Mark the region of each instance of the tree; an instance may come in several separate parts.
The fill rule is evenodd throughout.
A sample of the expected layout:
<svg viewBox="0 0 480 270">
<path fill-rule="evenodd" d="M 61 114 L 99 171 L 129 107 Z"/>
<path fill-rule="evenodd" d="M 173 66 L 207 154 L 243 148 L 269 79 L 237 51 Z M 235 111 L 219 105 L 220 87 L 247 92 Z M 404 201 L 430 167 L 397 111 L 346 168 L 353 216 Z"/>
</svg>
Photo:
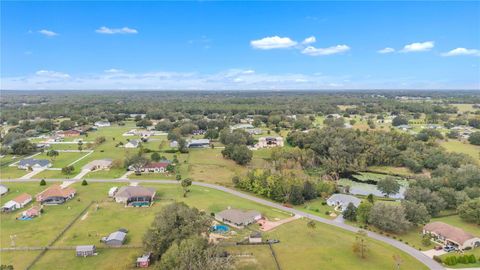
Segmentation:
<svg viewBox="0 0 480 270">
<path fill-rule="evenodd" d="M 83 186 L 84 186 L 88 185 L 88 181 L 87 183 L 86 179 L 83 179 L 82 183 L 80 184 Z"/>
<path fill-rule="evenodd" d="M 131 167 L 137 173 L 141 171 L 143 167 L 145 167 L 149 162 L 150 161 L 146 158 L 140 155 L 133 155 L 135 156 L 127 157 L 125 160 L 125 166 L 126 168 L 130 168 Z"/>
<path fill-rule="evenodd" d="M 406 231 L 410 225 L 409 221 L 405 219 L 405 215 L 403 206 L 399 205 L 395 205 L 378 202 L 375 203 L 370 212 L 368 219 L 369 223 L 384 231 L 393 232 L 397 233 Z"/>
<path fill-rule="evenodd" d="M 211 244 L 203 237 L 194 235 L 179 242 L 174 242 L 163 255 L 155 268 L 161 270 L 198 270 L 209 269 L 222 270 L 231 269 L 231 264 L 229 259 L 220 257 L 215 246 Z"/>
<path fill-rule="evenodd" d="M 371 203 L 372 204 L 374 204 L 375 199 L 373 194 L 370 193 L 367 197 L 367 201 Z"/>
<path fill-rule="evenodd" d="M 471 133 L 468 139 L 469 142 L 474 145 L 480 145 L 480 131 L 476 131 L 476 132 Z"/>
<path fill-rule="evenodd" d="M 182 153 L 187 153 L 189 152 L 188 148 L 188 144 L 186 140 L 183 138 L 179 138 L 177 142 L 178 142 L 178 150 Z"/>
<path fill-rule="evenodd" d="M 11 145 L 12 152 L 13 154 L 20 155 L 30 154 L 36 151 L 36 145 L 32 143 L 29 140 L 25 139 L 21 139 L 16 141 Z"/>
<path fill-rule="evenodd" d="M 155 152 L 151 154 L 151 160 L 155 161 L 157 162 L 161 160 L 161 157 L 159 153 Z"/>
<path fill-rule="evenodd" d="M 316 224 L 313 220 L 309 220 L 307 223 L 307 228 L 312 229 L 312 230 L 316 228 Z"/>
<path fill-rule="evenodd" d="M 68 130 L 72 129 L 75 125 L 75 122 L 74 122 L 70 120 L 65 120 L 61 122 L 60 121 L 59 129 L 64 130 Z"/>
<path fill-rule="evenodd" d="M 179 181 L 181 180 L 181 175 L 180 174 L 176 174 L 176 180 Z"/>
<path fill-rule="evenodd" d="M 400 255 L 396 254 L 394 254 L 393 257 L 393 259 L 395 263 L 396 269 L 399 270 L 401 265 L 404 261 L 402 257 Z"/>
<path fill-rule="evenodd" d="M 355 253 L 363 259 L 366 258 L 367 254 L 369 250 L 367 234 L 365 231 L 361 230 L 359 230 L 356 234 L 355 238 L 355 242 L 353 244 L 353 249 L 354 253 Z"/>
<path fill-rule="evenodd" d="M 356 220 L 362 223 L 368 223 L 368 218 L 371 210 L 373 206 L 373 203 L 372 203 L 367 200 L 368 201 L 362 201 L 356 210 Z"/>
<path fill-rule="evenodd" d="M 305 200 L 311 200 L 317 198 L 317 192 L 316 188 L 312 182 L 307 180 L 307 181 L 304 182 L 303 189 L 303 196 Z"/>
<path fill-rule="evenodd" d="M 392 119 L 392 125 L 394 126 L 407 125 L 408 123 L 408 119 L 406 117 L 402 116 L 398 116 Z"/>
<path fill-rule="evenodd" d="M 343 212 L 343 218 L 350 221 L 355 221 L 356 219 L 356 210 L 357 210 L 353 203 L 349 203 L 347 206 L 347 207 Z"/>
<path fill-rule="evenodd" d="M 204 135 L 204 138 L 207 139 L 214 140 L 212 139 L 217 139 L 219 137 L 219 133 L 218 130 L 214 129 L 208 129 Z"/>
<path fill-rule="evenodd" d="M 199 235 L 207 235 L 212 221 L 202 212 L 195 208 L 191 208 L 184 203 L 175 202 L 164 207 L 160 211 L 156 216 L 150 227 L 146 233 L 143 239 L 144 250 L 152 252 L 155 259 L 160 258 L 169 248 L 174 242 L 179 242 L 192 236 Z"/>
<path fill-rule="evenodd" d="M 405 195 L 406 200 L 418 202 L 424 204 L 428 211 L 431 217 L 435 217 L 441 211 L 445 209 L 446 204 L 443 198 L 440 197 L 436 192 L 432 192 L 427 188 L 416 187 L 412 187 L 406 190 Z"/>
<path fill-rule="evenodd" d="M 68 175 L 72 174 L 75 169 L 74 170 L 74 166 L 66 166 L 61 169 L 62 173 Z"/>
<path fill-rule="evenodd" d="M 414 225 L 416 226 L 420 224 L 425 224 L 430 221 L 430 216 L 427 209 L 424 204 L 420 203 L 418 203 L 406 200 L 402 200 L 402 206 L 404 207 L 405 213 L 405 218 Z"/>
<path fill-rule="evenodd" d="M 387 177 L 383 179 L 380 179 L 377 184 L 377 188 L 387 197 L 391 194 L 395 194 L 399 192 L 400 188 L 400 185 L 394 177 Z"/>
<path fill-rule="evenodd" d="M 186 178 L 182 180 L 181 181 L 181 185 L 184 191 L 183 196 L 186 197 L 187 197 L 187 193 L 190 191 L 189 188 L 192 184 L 192 180 L 190 178 Z"/>
<path fill-rule="evenodd" d="M 304 199 L 302 192 L 302 188 L 300 186 L 294 185 L 290 187 L 289 202 L 293 204 L 294 205 L 298 205 L 303 204 L 305 200 Z"/>
<path fill-rule="evenodd" d="M 253 154 L 251 150 L 245 145 L 230 144 L 226 146 L 224 150 L 222 150 L 222 155 L 227 158 L 234 160 L 237 164 L 242 165 L 244 165 L 250 162 L 252 158 Z"/>
<path fill-rule="evenodd" d="M 55 150 L 51 149 L 53 150 L 49 150 L 46 154 L 48 156 L 53 160 L 51 161 L 55 160 L 56 157 L 59 156 L 59 152 Z"/>
<path fill-rule="evenodd" d="M 480 225 L 480 198 L 475 198 L 477 199 L 470 200 L 462 204 L 458 207 L 458 212 L 460 217 L 465 221 L 475 223 Z"/>
<path fill-rule="evenodd" d="M 46 183 L 45 179 L 41 179 L 40 184 L 40 186 L 45 186 L 46 184 Z"/>
</svg>

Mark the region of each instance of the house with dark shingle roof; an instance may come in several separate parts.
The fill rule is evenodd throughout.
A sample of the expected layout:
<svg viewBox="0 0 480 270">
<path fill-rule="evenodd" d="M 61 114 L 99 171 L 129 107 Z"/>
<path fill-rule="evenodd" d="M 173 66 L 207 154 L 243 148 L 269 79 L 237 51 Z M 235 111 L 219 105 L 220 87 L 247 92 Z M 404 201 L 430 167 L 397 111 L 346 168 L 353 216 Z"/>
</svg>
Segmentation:
<svg viewBox="0 0 480 270">
<path fill-rule="evenodd" d="M 424 226 L 423 230 L 423 234 L 428 234 L 433 237 L 433 241 L 438 242 L 444 245 L 448 245 L 456 247 L 461 250 L 465 249 L 470 248 L 480 247 L 480 238 L 469 233 L 457 227 L 441 222 L 433 222 Z"/>
<path fill-rule="evenodd" d="M 23 159 L 19 161 L 17 167 L 20 169 L 28 170 L 29 169 L 37 169 L 48 168 L 52 166 L 52 164 L 49 160 L 45 159 L 36 159 L 31 158 L 27 159 Z"/>
<path fill-rule="evenodd" d="M 156 192 L 155 188 L 148 188 L 140 186 L 123 186 L 118 190 L 114 196 L 116 202 L 125 204 L 125 206 L 132 206 L 136 207 L 141 206 L 150 206 L 153 202 Z"/>
</svg>

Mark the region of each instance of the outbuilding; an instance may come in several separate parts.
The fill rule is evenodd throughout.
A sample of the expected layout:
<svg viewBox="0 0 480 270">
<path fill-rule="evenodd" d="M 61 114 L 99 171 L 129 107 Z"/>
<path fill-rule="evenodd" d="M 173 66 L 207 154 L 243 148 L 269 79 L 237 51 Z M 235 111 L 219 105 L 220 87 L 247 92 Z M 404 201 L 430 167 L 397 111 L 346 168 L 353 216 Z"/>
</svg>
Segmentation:
<svg viewBox="0 0 480 270">
<path fill-rule="evenodd" d="M 76 256 L 80 257 L 84 257 L 91 256 L 95 255 L 96 249 L 95 245 L 82 245 L 76 247 Z"/>
<path fill-rule="evenodd" d="M 126 239 L 126 233 L 122 231 L 118 231 L 111 233 L 108 237 L 104 237 L 102 240 L 106 245 L 111 246 L 119 246 L 123 245 Z"/>
</svg>

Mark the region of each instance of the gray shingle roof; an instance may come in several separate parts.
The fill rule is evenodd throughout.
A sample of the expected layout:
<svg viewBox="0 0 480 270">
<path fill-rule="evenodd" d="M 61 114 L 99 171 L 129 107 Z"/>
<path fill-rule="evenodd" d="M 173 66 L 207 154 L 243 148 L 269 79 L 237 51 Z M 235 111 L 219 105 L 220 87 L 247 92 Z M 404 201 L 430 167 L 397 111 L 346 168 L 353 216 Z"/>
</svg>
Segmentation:
<svg viewBox="0 0 480 270">
<path fill-rule="evenodd" d="M 37 164 L 42 167 L 46 167 L 51 163 L 49 160 L 43 159 L 34 159 L 30 158 L 28 159 L 24 159 L 19 161 L 18 165 L 21 166 L 33 166 Z"/>
<path fill-rule="evenodd" d="M 113 240 L 117 240 L 123 242 L 126 236 L 126 234 L 125 232 L 117 231 L 112 233 L 107 237 L 106 241 L 108 241 L 106 242 Z"/>
</svg>

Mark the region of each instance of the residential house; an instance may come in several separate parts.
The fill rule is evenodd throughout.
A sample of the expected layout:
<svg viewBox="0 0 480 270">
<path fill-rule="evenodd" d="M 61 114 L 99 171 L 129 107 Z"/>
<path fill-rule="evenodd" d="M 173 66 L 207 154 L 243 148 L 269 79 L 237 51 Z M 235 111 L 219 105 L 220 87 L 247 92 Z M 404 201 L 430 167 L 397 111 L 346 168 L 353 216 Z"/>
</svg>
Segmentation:
<svg viewBox="0 0 480 270">
<path fill-rule="evenodd" d="M 206 130 L 200 129 L 196 129 L 198 130 L 193 130 L 192 133 L 192 135 L 204 135 L 206 132 Z"/>
<path fill-rule="evenodd" d="M 219 221 L 238 228 L 242 228 L 257 221 L 263 217 L 260 212 L 253 210 L 244 211 L 237 209 L 227 209 L 215 214 L 215 218 Z"/>
<path fill-rule="evenodd" d="M 130 140 L 123 146 L 126 148 L 137 148 L 140 144 L 141 143 L 137 140 Z"/>
<path fill-rule="evenodd" d="M 161 173 L 163 173 L 167 172 L 167 168 L 169 164 L 170 166 L 170 162 L 151 162 L 142 168 L 142 172 Z"/>
<path fill-rule="evenodd" d="M 33 218 L 41 215 L 42 210 L 42 206 L 36 205 L 22 212 L 21 217 L 24 218 Z"/>
<path fill-rule="evenodd" d="M 117 231 L 112 233 L 107 237 L 103 237 L 101 241 L 107 245 L 110 246 L 122 246 L 124 243 L 126 239 L 126 233 L 122 231 Z"/>
<path fill-rule="evenodd" d="M 147 268 L 151 265 L 150 264 L 152 253 L 147 253 L 137 258 L 136 265 L 139 268 Z"/>
<path fill-rule="evenodd" d="M 77 191 L 73 188 L 69 187 L 63 187 L 63 188 L 59 185 L 53 185 L 36 195 L 36 201 L 40 202 L 42 204 L 52 205 L 61 204 L 65 203 L 66 201 L 71 199 L 75 196 L 76 192 Z"/>
<path fill-rule="evenodd" d="M 44 169 L 48 168 L 52 166 L 52 162 L 51 164 L 50 160 L 44 159 L 37 159 L 29 158 L 27 159 L 23 159 L 19 161 L 17 167 L 20 169 L 28 170 L 29 169 L 35 170 L 40 169 Z"/>
<path fill-rule="evenodd" d="M 137 134 L 137 130 L 136 129 L 132 129 L 132 130 L 126 132 L 121 135 L 123 136 L 135 136 Z"/>
<path fill-rule="evenodd" d="M 262 243 L 262 237 L 260 232 L 254 232 L 249 235 L 248 242 L 252 244 Z"/>
<path fill-rule="evenodd" d="M 112 163 L 112 159 L 101 159 L 99 160 L 95 160 L 90 162 L 84 166 L 83 165 L 82 170 L 90 170 L 88 171 L 101 170 L 108 169 L 110 168 Z"/>
<path fill-rule="evenodd" d="M 118 189 L 118 187 L 114 186 L 115 187 L 111 187 L 108 192 L 108 196 L 111 198 L 113 198 L 116 193 L 117 193 Z"/>
<path fill-rule="evenodd" d="M 453 246 L 461 250 L 472 248 L 480 247 L 480 238 L 464 231 L 464 230 L 442 222 L 433 222 L 428 224 L 423 227 L 423 234 L 429 234 L 433 239 L 433 241 L 446 245 Z"/>
<path fill-rule="evenodd" d="M 67 130 L 65 131 L 59 131 L 55 134 L 58 136 L 63 137 L 76 137 L 81 135 L 81 132 L 77 130 Z"/>
<path fill-rule="evenodd" d="M 16 210 L 22 208 L 30 202 L 32 201 L 32 196 L 26 193 L 24 193 L 22 194 L 7 202 L 6 202 L 2 208 L 2 211 L 7 212 L 15 211 Z"/>
<path fill-rule="evenodd" d="M 98 121 L 94 123 L 95 126 L 100 127 L 107 127 L 111 126 L 110 122 L 108 121 Z"/>
<path fill-rule="evenodd" d="M 76 247 L 76 256 L 80 257 L 84 257 L 91 256 L 95 255 L 96 251 L 96 249 L 95 245 L 82 245 Z"/>
<path fill-rule="evenodd" d="M 140 186 L 122 186 L 117 192 L 114 196 L 116 202 L 125 204 L 125 206 L 131 206 L 135 207 L 140 206 L 150 206 L 153 202 L 156 192 L 155 188 L 148 188 Z"/>
<path fill-rule="evenodd" d="M 284 145 L 284 141 L 282 137 L 261 137 L 258 142 L 255 146 L 255 148 L 260 148 L 279 147 L 283 147 Z"/>
<path fill-rule="evenodd" d="M 337 210 L 342 212 L 346 210 L 347 206 L 351 203 L 356 207 L 360 206 L 361 200 L 358 198 L 350 195 L 342 194 L 334 194 L 327 199 L 327 204 L 336 208 Z"/>
<path fill-rule="evenodd" d="M 210 143 L 210 140 L 208 139 L 193 139 L 188 142 L 188 147 L 191 148 L 204 148 L 209 147 Z"/>
<path fill-rule="evenodd" d="M 4 186 L 5 185 L 0 185 L 0 196 L 2 196 L 6 194 L 9 190 L 8 187 Z"/>
</svg>

